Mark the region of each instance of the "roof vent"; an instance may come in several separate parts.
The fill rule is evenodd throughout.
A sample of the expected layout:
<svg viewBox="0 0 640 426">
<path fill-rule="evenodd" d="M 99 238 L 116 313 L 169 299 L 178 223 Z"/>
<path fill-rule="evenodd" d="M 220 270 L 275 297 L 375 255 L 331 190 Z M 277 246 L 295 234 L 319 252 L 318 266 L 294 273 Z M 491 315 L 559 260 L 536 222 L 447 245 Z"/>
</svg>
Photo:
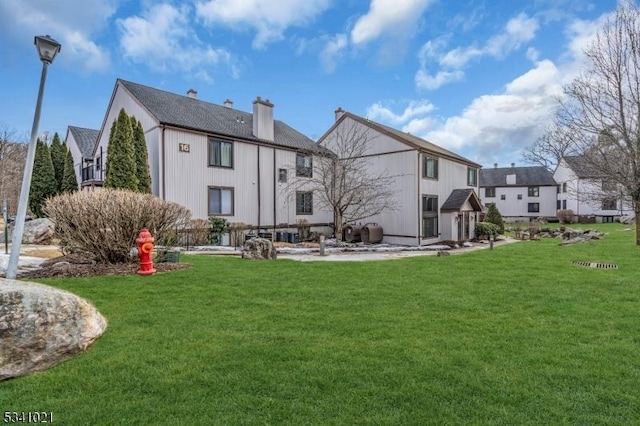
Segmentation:
<svg viewBox="0 0 640 426">
<path fill-rule="evenodd" d="M 233 108 L 233 101 L 227 98 L 223 103 L 224 107 L 231 109 Z"/>
<path fill-rule="evenodd" d="M 197 95 L 198 93 L 197 91 L 193 89 L 189 89 L 187 92 L 187 97 L 194 99 L 197 99 Z"/>
<path fill-rule="evenodd" d="M 494 168 L 497 169 L 498 167 L 498 163 L 494 163 Z"/>
<path fill-rule="evenodd" d="M 511 163 L 511 166 L 512 168 L 515 167 L 515 163 Z"/>
<path fill-rule="evenodd" d="M 335 121 L 338 121 L 345 113 L 345 111 L 340 107 L 338 107 L 335 111 Z"/>
</svg>

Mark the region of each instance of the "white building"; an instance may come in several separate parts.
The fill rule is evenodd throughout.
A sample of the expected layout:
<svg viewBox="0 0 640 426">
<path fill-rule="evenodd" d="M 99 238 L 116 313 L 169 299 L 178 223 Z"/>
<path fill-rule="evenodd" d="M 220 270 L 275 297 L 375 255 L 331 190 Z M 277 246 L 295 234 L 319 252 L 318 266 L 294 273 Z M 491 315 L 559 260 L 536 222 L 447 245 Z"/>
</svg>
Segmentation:
<svg viewBox="0 0 640 426">
<path fill-rule="evenodd" d="M 314 196 L 284 193 L 281 189 L 290 177 L 310 174 L 314 155 L 320 149 L 313 141 L 281 121 L 274 119 L 274 104 L 259 97 L 253 102 L 253 112 L 249 113 L 234 108 L 230 99 L 219 105 L 199 100 L 195 91 L 191 90 L 184 96 L 127 81 L 118 78 L 93 152 L 93 170 L 86 174 L 95 186 L 104 179 L 110 130 L 121 109 L 141 122 L 146 138 L 152 184 L 152 193 L 162 199 L 181 204 L 190 210 L 194 218 L 223 217 L 230 222 L 242 222 L 257 230 L 270 231 L 295 228 L 298 220 L 305 219 L 312 226 L 325 230 L 332 221 L 332 213 L 318 209 Z"/>
<path fill-rule="evenodd" d="M 349 132 L 354 126 L 362 132 L 367 132 L 370 140 L 363 156 L 368 158 L 371 166 L 379 170 L 386 170 L 390 176 L 395 176 L 393 203 L 398 209 L 386 211 L 366 220 L 378 224 L 384 229 L 384 242 L 413 245 L 424 245 L 446 240 L 460 241 L 474 238 L 474 226 L 482 209 L 477 193 L 478 187 L 478 172 L 480 165 L 425 140 L 339 109 L 336 112 L 336 122 L 320 139 L 318 143 L 334 151 L 340 132 Z"/>
<path fill-rule="evenodd" d="M 558 209 L 572 210 L 576 221 L 585 222 L 613 222 L 615 218 L 624 215 L 633 214 L 633 210 L 629 203 L 624 202 L 622 197 L 616 186 L 609 183 L 604 179 L 580 156 L 566 156 L 560 160 L 554 172 L 554 177 L 559 186 L 558 201 Z"/>
<path fill-rule="evenodd" d="M 79 184 L 84 187 L 102 184 L 101 180 L 96 180 L 94 172 L 93 162 L 94 160 L 93 155 L 97 142 L 100 131 L 98 130 L 72 126 L 68 126 L 65 142 L 72 154 L 74 161 L 74 168 L 76 175 L 76 179 Z"/>
<path fill-rule="evenodd" d="M 548 218 L 556 218 L 558 186 L 551 172 L 542 166 L 526 167 L 517 167 L 513 166 L 504 168 L 498 168 L 496 163 L 493 168 L 481 169 L 480 174 L 480 196 L 485 207 L 494 202 L 505 221 L 527 221 L 543 217 Z"/>
</svg>

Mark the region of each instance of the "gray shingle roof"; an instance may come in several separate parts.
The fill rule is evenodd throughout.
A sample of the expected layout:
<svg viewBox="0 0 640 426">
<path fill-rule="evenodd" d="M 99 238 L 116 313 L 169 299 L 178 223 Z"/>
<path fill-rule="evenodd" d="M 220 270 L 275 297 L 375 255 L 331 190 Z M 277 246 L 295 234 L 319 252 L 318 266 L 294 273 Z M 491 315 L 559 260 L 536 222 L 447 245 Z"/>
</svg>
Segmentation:
<svg viewBox="0 0 640 426">
<path fill-rule="evenodd" d="M 98 137 L 100 132 L 101 131 L 92 129 L 78 127 L 72 126 L 68 126 L 68 130 L 72 135 L 77 144 L 83 158 L 92 158 L 94 149 L 98 141 Z"/>
<path fill-rule="evenodd" d="M 172 93 L 120 79 L 117 81 L 122 84 L 160 123 L 177 127 L 202 131 L 208 133 L 224 135 L 231 137 L 271 144 L 294 149 L 315 152 L 323 150 L 314 141 L 279 120 L 274 120 L 274 142 L 257 139 L 253 134 L 253 114 L 181 95 Z"/>
<path fill-rule="evenodd" d="M 467 200 L 471 203 L 474 210 L 478 211 L 482 211 L 482 207 L 473 189 L 470 188 L 466 189 L 456 189 L 452 191 L 452 192 L 445 202 L 441 207 L 441 211 L 459 211 L 464 205 Z"/>
<path fill-rule="evenodd" d="M 601 174 L 596 171 L 593 166 L 588 163 L 583 156 L 577 155 L 575 156 L 569 156 L 563 157 L 567 164 L 574 172 L 578 178 L 596 178 L 601 177 Z"/>
<path fill-rule="evenodd" d="M 491 168 L 481 169 L 479 173 L 479 187 L 485 187 L 521 186 L 553 186 L 557 185 L 552 173 L 542 166 L 534 166 L 530 167 L 519 167 Z M 516 185 L 507 185 L 506 176 L 516 174 Z"/>
</svg>

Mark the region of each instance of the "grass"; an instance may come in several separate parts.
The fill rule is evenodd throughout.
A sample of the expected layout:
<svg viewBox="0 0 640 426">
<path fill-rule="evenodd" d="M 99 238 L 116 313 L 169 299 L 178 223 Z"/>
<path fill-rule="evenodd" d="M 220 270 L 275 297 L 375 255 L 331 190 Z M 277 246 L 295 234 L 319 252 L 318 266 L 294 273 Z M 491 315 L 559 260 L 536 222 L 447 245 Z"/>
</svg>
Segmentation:
<svg viewBox="0 0 640 426">
<path fill-rule="evenodd" d="M 140 276 L 42 280 L 48 284 L 71 291 L 92 301 L 109 321 L 108 331 L 84 354 L 47 371 L 0 383 L 0 408 L 11 411 L 53 411 L 58 424 L 166 424 L 331 424 L 591 424 L 624 425 L 640 423 L 640 311 L 639 248 L 634 246 L 634 231 L 624 231 L 621 224 L 596 225 L 609 234 L 601 241 L 560 247 L 557 240 L 528 241 L 449 257 L 427 256 L 380 262 L 249 262 L 238 259 L 188 256 L 192 269 L 145 277 Z M 617 263 L 618 270 L 603 270 L 574 266 L 572 260 Z"/>
</svg>

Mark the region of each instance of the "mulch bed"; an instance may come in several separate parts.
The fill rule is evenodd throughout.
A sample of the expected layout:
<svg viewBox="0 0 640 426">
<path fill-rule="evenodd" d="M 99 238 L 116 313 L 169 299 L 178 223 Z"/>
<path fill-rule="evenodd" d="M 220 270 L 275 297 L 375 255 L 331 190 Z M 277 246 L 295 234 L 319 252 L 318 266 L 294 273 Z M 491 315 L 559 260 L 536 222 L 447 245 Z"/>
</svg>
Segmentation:
<svg viewBox="0 0 640 426">
<path fill-rule="evenodd" d="M 84 256 L 77 254 L 71 254 L 50 259 L 42 263 L 38 268 L 20 273 L 19 278 L 40 278 L 63 277 L 86 277 L 110 275 L 133 275 L 137 273 L 139 266 L 137 262 L 113 264 L 102 263 L 98 263 Z M 159 273 L 188 268 L 193 265 L 189 263 L 166 263 L 154 263 L 154 269 Z"/>
</svg>

